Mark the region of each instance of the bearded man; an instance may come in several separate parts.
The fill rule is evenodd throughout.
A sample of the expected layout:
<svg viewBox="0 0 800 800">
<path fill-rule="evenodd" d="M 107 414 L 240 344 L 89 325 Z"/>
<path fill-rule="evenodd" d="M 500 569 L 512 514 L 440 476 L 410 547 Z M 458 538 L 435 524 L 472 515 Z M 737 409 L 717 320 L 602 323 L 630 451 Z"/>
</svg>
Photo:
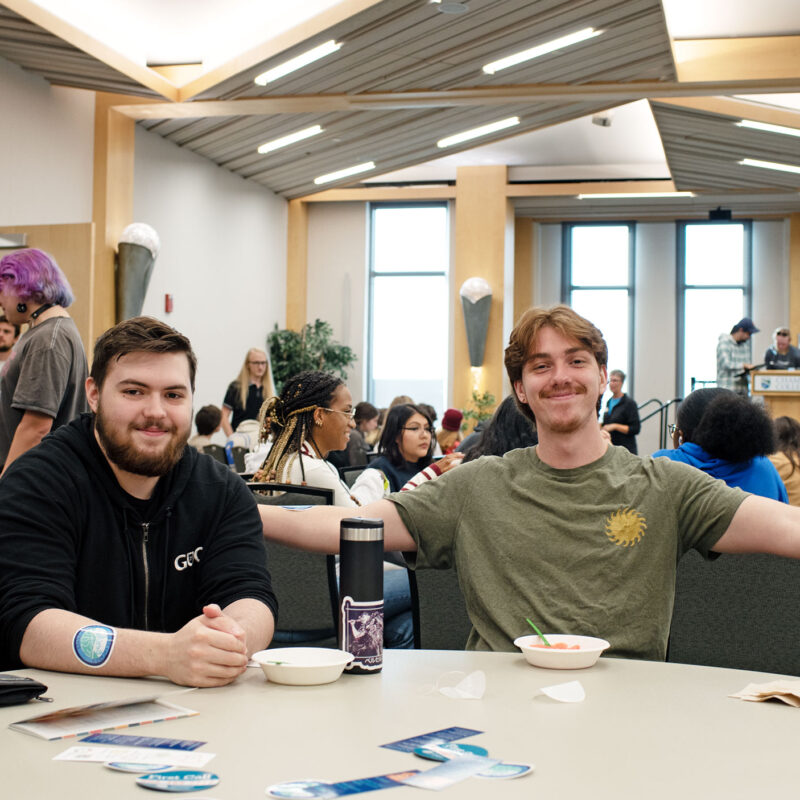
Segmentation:
<svg viewBox="0 0 800 800">
<path fill-rule="evenodd" d="M 0 482 L 0 668 L 30 667 L 114 676 L 162 675 L 181 685 L 212 686 L 228 684 L 244 671 L 251 652 L 265 648 L 272 637 L 276 604 L 265 562 L 259 514 L 246 484 L 223 465 L 186 445 L 191 427 L 196 360 L 188 339 L 158 320 L 141 316 L 120 323 L 98 337 L 86 393 L 91 412 L 63 426 L 13 463 Z"/>
</svg>

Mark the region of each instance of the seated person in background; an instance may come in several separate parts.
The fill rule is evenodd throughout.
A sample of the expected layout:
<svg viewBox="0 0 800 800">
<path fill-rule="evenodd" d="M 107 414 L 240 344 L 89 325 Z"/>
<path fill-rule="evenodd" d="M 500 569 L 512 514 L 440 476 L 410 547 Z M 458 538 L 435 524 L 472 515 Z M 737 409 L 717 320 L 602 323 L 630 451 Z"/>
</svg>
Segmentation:
<svg viewBox="0 0 800 800">
<path fill-rule="evenodd" d="M 238 430 L 241 423 L 246 420 L 257 420 L 261 407 L 265 400 L 275 394 L 268 358 L 264 350 L 252 347 L 248 352 L 238 378 L 230 383 L 226 392 L 222 408 L 222 428 L 226 436 L 230 437 L 234 431 Z"/>
<path fill-rule="evenodd" d="M 379 413 L 377 408 L 368 402 L 362 401 L 356 405 L 354 419 L 355 427 L 351 432 L 346 452 L 348 465 L 352 466 L 367 465 L 367 455 L 371 450 L 371 446 L 366 443 L 365 435 L 377 428 Z"/>
<path fill-rule="evenodd" d="M 188 339 L 158 320 L 141 316 L 124 321 L 98 337 L 86 392 L 91 410 L 46 438 L 41 445 L 13 462 L 0 484 L 0 668 L 30 667 L 110 676 L 164 676 L 176 683 L 191 686 L 223 686 L 244 672 L 250 654 L 269 645 L 276 606 L 265 564 L 260 522 L 254 499 L 243 481 L 222 465 L 186 446 L 191 425 L 196 360 Z"/>
<path fill-rule="evenodd" d="M 268 456 L 252 480 L 258 482 L 291 483 L 333 489 L 334 504 L 351 509 L 361 504 L 339 477 L 337 470 L 325 459 L 332 449 L 343 450 L 354 427 L 351 393 L 339 377 L 320 371 L 304 371 L 287 380 L 280 396 L 272 398 L 266 407 L 262 430 L 262 439 L 271 434 L 273 443 Z M 409 584 L 405 570 L 384 571 L 385 646 L 409 648 L 413 646 L 413 627 Z M 288 633 L 281 630 L 281 639 Z"/>
<path fill-rule="evenodd" d="M 211 438 L 221 427 L 221 410 L 216 405 L 206 405 L 201 408 L 195 416 L 195 425 L 197 429 L 197 434 L 189 439 L 188 444 L 202 453 L 204 447 L 212 443 Z"/>
<path fill-rule="evenodd" d="M 610 433 L 612 444 L 625 447 L 632 453 L 637 454 L 636 436 L 640 431 L 641 426 L 636 402 L 629 396 L 621 391 L 626 377 L 625 373 L 620 370 L 612 370 L 609 374 L 608 387 L 612 394 L 607 403 L 607 407 L 602 420 L 602 428 Z"/>
<path fill-rule="evenodd" d="M 776 450 L 773 423 L 763 408 L 727 389 L 706 388 L 696 390 L 688 395 L 679 406 L 673 440 L 676 449 L 655 451 L 653 457 L 661 456 L 688 464 L 745 491 L 786 503 L 788 500 L 785 487 L 776 469 L 766 457 Z"/>
<path fill-rule="evenodd" d="M 450 408 L 445 411 L 442 420 L 442 426 L 436 437 L 437 442 L 443 456 L 454 452 L 461 441 L 460 427 L 463 419 L 463 414 L 459 409 Z"/>
<path fill-rule="evenodd" d="M 545 632 L 560 631 L 604 637 L 611 642 L 611 655 L 657 660 L 665 658 L 673 603 L 677 561 L 684 551 L 693 547 L 709 558 L 712 552 L 765 552 L 800 558 L 800 509 L 735 490 L 703 473 L 667 459 L 640 458 L 619 447 L 609 447 L 596 421 L 600 400 L 606 388 L 607 348 L 599 329 L 566 306 L 530 310 L 519 319 L 505 353 L 506 368 L 520 409 L 537 425 L 539 445 L 510 452 L 503 458 L 479 458 L 409 492 L 400 492 L 362 509 L 362 515 L 384 519 L 386 549 L 404 551 L 413 568 L 455 566 L 473 626 L 468 649 L 512 651 L 514 639 L 530 630 L 524 618 L 531 617 Z M 317 508 L 298 513 L 261 506 L 265 537 L 285 544 L 323 552 L 337 551 L 340 519 L 351 513 L 347 509 Z"/>
<path fill-rule="evenodd" d="M 531 421 L 518 410 L 513 395 L 509 395 L 501 402 L 473 445 L 464 452 L 464 464 L 485 455 L 503 456 L 507 451 L 537 445 L 538 439 L 535 428 Z"/>
<path fill-rule="evenodd" d="M 773 334 L 773 345 L 766 350 L 764 357 L 765 369 L 772 370 L 783 370 L 800 368 L 800 350 L 791 345 L 791 334 L 788 328 L 784 327 L 778 327 Z"/>
<path fill-rule="evenodd" d="M 0 364 L 9 358 L 12 350 L 20 335 L 20 325 L 11 323 L 7 319 L 4 314 L 0 314 Z"/>
<path fill-rule="evenodd" d="M 773 420 L 777 443 L 776 451 L 768 457 L 777 470 L 786 488 L 789 503 L 794 506 L 800 506 L 800 422 L 786 415 Z"/>
<path fill-rule="evenodd" d="M 419 403 L 418 406 L 422 411 L 431 421 L 431 427 L 435 432 L 436 428 L 436 423 L 438 418 L 437 413 L 434 407 L 428 404 L 423 403 Z M 432 454 L 433 458 L 440 458 L 443 454 L 436 437 L 434 437 L 434 448 Z"/>
</svg>

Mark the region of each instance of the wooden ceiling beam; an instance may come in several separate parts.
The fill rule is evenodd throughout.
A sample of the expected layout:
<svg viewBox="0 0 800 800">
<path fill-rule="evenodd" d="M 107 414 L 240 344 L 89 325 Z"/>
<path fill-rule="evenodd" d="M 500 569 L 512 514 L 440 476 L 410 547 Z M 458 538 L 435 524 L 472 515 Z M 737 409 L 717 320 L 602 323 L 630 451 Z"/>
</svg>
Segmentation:
<svg viewBox="0 0 800 800">
<path fill-rule="evenodd" d="M 676 40 L 671 43 L 679 81 L 725 81 L 790 79 L 800 77 L 800 36 L 796 35 L 780 36 L 708 39 Z"/>
<path fill-rule="evenodd" d="M 690 110 L 704 111 L 715 114 L 787 127 L 800 128 L 800 111 L 764 105 L 759 103 L 724 97 L 716 97 L 700 98 L 652 98 L 652 101 Z"/>
<path fill-rule="evenodd" d="M 179 100 L 178 87 L 153 70 L 118 53 L 108 46 L 90 36 L 83 31 L 39 6 L 30 0 L 3 0 L 3 4 L 12 11 L 74 47 L 95 58 L 145 87 L 173 101 Z"/>
<path fill-rule="evenodd" d="M 708 81 L 685 83 L 650 81 L 623 83 L 547 84 L 468 88 L 437 91 L 426 90 L 376 93 L 275 96 L 219 101 L 197 101 L 186 103 L 155 103 L 140 105 L 119 105 L 116 110 L 134 119 L 176 119 L 304 113 L 325 113 L 335 111 L 390 110 L 468 106 L 503 106 L 521 102 L 562 100 L 566 102 L 605 101 L 618 104 L 640 99 L 760 93 L 764 94 L 800 91 L 800 78 L 752 81 Z"/>
</svg>

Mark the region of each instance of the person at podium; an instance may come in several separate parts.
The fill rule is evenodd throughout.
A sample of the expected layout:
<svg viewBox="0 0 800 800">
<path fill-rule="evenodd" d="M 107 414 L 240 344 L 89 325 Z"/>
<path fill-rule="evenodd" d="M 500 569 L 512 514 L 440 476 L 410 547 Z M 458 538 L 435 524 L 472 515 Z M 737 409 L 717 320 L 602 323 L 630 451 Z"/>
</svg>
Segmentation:
<svg viewBox="0 0 800 800">
<path fill-rule="evenodd" d="M 800 369 L 800 350 L 791 345 L 791 334 L 789 329 L 785 327 L 778 327 L 773 334 L 773 345 L 766 350 L 764 357 L 765 369 L 772 370 Z"/>
</svg>

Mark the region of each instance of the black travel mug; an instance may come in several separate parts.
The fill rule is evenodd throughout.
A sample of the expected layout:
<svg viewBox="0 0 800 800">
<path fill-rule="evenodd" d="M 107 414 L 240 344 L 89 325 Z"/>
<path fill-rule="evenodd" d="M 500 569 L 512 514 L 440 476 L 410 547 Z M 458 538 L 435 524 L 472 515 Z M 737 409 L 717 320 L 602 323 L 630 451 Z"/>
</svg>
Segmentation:
<svg viewBox="0 0 800 800">
<path fill-rule="evenodd" d="M 341 519 L 340 530 L 339 633 L 339 647 L 353 655 L 354 659 L 345 669 L 349 673 L 364 674 L 379 672 L 382 668 L 383 640 L 383 521 L 379 519 L 357 518 Z"/>
</svg>

